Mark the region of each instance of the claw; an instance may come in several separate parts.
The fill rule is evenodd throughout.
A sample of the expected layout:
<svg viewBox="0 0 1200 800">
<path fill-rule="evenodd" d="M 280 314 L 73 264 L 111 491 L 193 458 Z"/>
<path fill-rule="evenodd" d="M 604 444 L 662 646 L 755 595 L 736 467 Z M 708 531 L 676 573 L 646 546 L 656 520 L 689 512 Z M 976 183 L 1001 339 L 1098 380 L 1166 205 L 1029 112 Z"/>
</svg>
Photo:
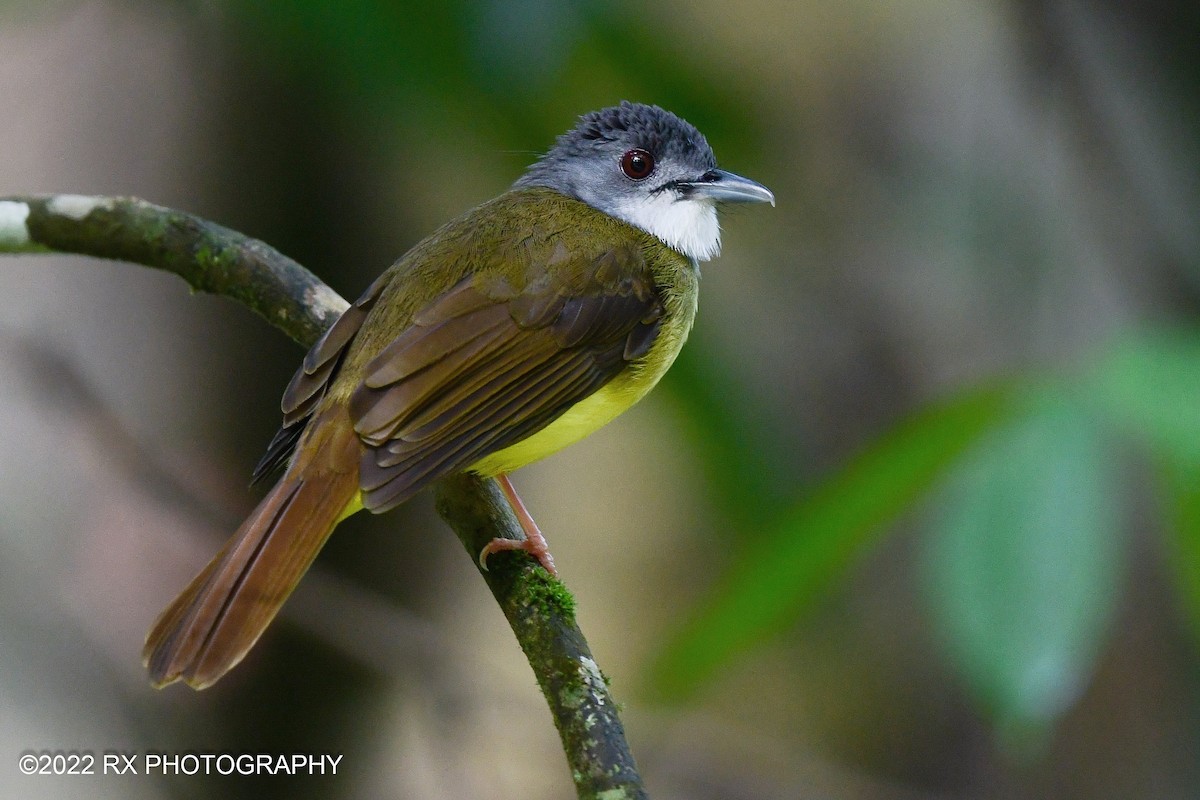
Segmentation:
<svg viewBox="0 0 1200 800">
<path fill-rule="evenodd" d="M 520 523 L 525 535 L 524 540 L 518 540 L 503 538 L 494 538 L 479 552 L 479 565 L 483 571 L 487 571 L 486 559 L 494 552 L 522 550 L 538 561 L 541 566 L 554 577 L 559 577 L 553 559 L 549 551 L 547 542 L 516 492 L 507 475 L 502 473 L 496 477 L 499 484 L 515 515 Z"/>
<path fill-rule="evenodd" d="M 516 540 L 504 538 L 494 538 L 480 551 L 479 564 L 482 570 L 489 571 L 486 562 L 488 557 L 496 552 L 522 550 L 534 558 L 554 577 L 558 577 L 558 575 L 553 558 L 548 550 L 544 537 L 539 536 L 538 539 L 528 538 L 521 540 Z"/>
</svg>

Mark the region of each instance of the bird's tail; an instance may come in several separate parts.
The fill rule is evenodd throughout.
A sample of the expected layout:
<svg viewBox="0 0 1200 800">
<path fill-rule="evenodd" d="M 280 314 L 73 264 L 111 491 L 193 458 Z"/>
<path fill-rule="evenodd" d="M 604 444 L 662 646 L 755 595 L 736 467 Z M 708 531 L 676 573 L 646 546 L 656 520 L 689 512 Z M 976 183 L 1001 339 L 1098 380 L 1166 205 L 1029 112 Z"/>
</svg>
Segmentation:
<svg viewBox="0 0 1200 800">
<path fill-rule="evenodd" d="M 143 657 L 153 683 L 159 688 L 180 679 L 196 689 L 206 688 L 239 663 L 269 625 L 342 517 L 357 510 L 359 443 L 350 425 L 339 416 L 312 425 L 316 441 L 302 442 L 291 467 L 213 559 L 170 606 L 163 611 L 147 636 Z"/>
</svg>

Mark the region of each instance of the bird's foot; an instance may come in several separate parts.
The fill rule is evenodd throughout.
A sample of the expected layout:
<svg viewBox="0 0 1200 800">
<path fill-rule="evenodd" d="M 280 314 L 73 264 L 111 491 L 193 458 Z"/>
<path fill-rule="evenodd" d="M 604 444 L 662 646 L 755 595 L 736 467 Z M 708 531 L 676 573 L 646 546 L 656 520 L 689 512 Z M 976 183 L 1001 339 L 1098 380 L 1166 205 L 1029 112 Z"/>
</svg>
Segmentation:
<svg viewBox="0 0 1200 800">
<path fill-rule="evenodd" d="M 536 539 L 527 536 L 524 540 L 501 538 L 494 538 L 480 551 L 479 560 L 480 567 L 484 570 L 488 569 L 486 563 L 488 557 L 495 552 L 520 550 L 524 551 L 534 558 L 554 577 L 559 577 L 553 559 L 545 540 L 540 534 Z"/>
<path fill-rule="evenodd" d="M 506 474 L 499 474 L 497 480 L 523 530 L 526 537 L 522 540 L 503 538 L 494 538 L 480 551 L 479 562 L 481 569 L 487 570 L 486 560 L 492 553 L 504 551 L 522 550 L 538 561 L 553 577 L 559 577 L 553 559 L 549 551 L 547 542 L 517 494 Z"/>
</svg>

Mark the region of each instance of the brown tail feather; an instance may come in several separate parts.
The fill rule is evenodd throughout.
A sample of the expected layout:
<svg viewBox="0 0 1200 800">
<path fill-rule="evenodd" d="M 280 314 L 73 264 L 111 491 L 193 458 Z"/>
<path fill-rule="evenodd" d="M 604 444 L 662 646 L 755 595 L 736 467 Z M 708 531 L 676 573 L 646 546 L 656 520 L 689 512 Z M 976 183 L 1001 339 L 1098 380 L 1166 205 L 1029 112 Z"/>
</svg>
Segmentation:
<svg viewBox="0 0 1200 800">
<path fill-rule="evenodd" d="M 160 687 L 181 679 L 197 690 L 211 685 L 245 656 L 278 612 L 320 550 L 358 490 L 359 443 L 347 421 L 328 419 L 319 443 L 304 446 L 292 466 L 216 556 L 169 607 L 164 610 L 147 636 L 143 657 L 153 683 Z"/>
</svg>

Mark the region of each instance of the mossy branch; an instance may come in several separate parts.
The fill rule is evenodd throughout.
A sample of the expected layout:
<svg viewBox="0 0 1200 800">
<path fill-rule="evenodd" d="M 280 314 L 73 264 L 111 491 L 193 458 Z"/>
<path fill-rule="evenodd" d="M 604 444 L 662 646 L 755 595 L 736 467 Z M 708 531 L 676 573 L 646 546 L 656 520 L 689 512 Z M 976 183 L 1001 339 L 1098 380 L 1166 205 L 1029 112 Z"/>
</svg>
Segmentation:
<svg viewBox="0 0 1200 800">
<path fill-rule="evenodd" d="M 194 290 L 226 296 L 253 310 L 303 346 L 309 347 L 349 304 L 308 270 L 264 243 L 190 214 L 158 206 L 136 198 L 55 195 L 40 197 L 0 197 L 0 253 L 45 252 L 71 253 L 130 262 L 171 272 L 183 278 Z"/>
<path fill-rule="evenodd" d="M 126 261 L 169 271 L 182 277 L 194 290 L 231 297 L 261 316 L 302 345 L 308 348 L 349 304 L 303 267 L 266 244 L 193 215 L 130 198 L 54 195 L 0 198 L 0 253 L 69 253 Z M 579 797 L 591 800 L 630 800 L 647 797 L 605 681 L 575 621 L 573 599 L 565 588 L 524 554 L 502 553 L 490 557 L 490 571 L 482 573 L 526 655 L 545 696 L 558 729 Z M 437 510 L 457 534 L 472 560 L 492 537 L 521 538 L 521 528 L 495 482 L 461 474 L 444 480 L 435 487 Z"/>
<path fill-rule="evenodd" d="M 646 797 L 614 703 L 604 678 L 575 619 L 574 600 L 564 585 L 525 555 L 510 552 L 491 555 L 483 576 L 509 622 L 535 674 L 552 713 L 570 765 L 579 797 L 609 800 L 632 800 Z M 469 553 L 478 553 L 493 537 L 522 538 L 521 528 L 496 481 L 464 473 L 445 479 L 435 486 L 436 509 L 457 534 Z"/>
</svg>

